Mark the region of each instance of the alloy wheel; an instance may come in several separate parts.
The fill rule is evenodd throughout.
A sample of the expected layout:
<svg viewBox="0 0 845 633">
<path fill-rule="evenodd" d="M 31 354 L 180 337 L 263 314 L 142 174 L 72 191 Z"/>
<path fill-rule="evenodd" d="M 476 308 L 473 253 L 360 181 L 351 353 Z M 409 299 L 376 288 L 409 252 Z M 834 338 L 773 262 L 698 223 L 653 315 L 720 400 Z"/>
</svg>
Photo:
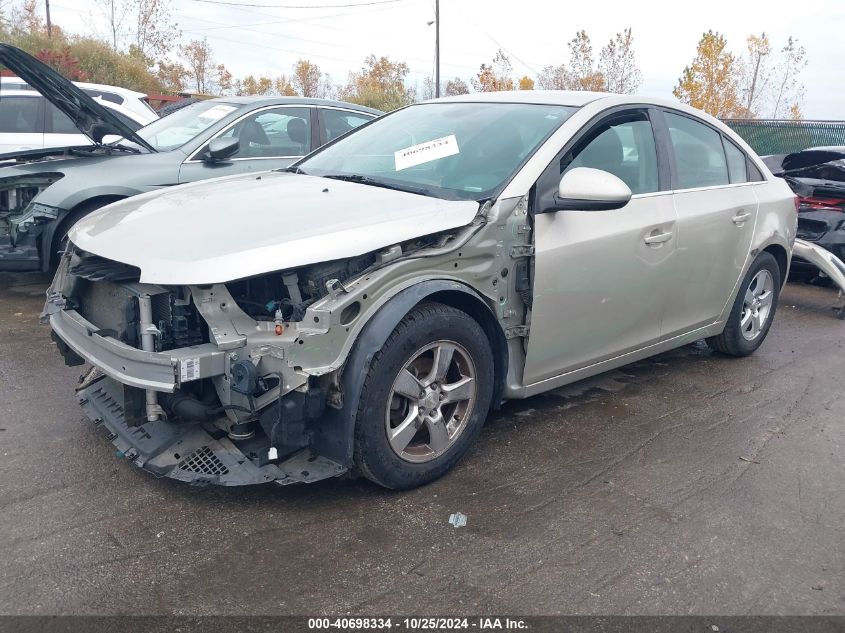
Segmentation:
<svg viewBox="0 0 845 633">
<path fill-rule="evenodd" d="M 774 295 L 774 282 L 771 273 L 764 268 L 759 271 L 754 277 L 746 290 L 740 321 L 740 330 L 743 337 L 749 341 L 756 339 L 764 329 L 771 314 Z"/>
<path fill-rule="evenodd" d="M 471 356 L 463 346 L 451 341 L 440 340 L 429 344 L 416 351 L 400 370 L 389 392 L 385 423 L 390 446 L 399 457 L 410 462 L 420 463 L 430 461 L 444 454 L 457 440 L 466 427 L 474 408 L 477 390 L 477 372 Z"/>
</svg>

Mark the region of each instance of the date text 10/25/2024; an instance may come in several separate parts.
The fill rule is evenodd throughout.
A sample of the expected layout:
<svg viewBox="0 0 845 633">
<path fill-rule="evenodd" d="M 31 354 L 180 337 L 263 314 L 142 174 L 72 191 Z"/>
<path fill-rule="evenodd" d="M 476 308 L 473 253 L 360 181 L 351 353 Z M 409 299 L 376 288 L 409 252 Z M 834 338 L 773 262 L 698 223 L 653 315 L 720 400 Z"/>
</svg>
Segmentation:
<svg viewBox="0 0 845 633">
<path fill-rule="evenodd" d="M 471 618 L 419 617 L 403 618 L 379 618 L 346 617 L 342 618 L 308 618 L 308 630 L 333 630 L 348 631 L 371 630 L 388 630 L 392 629 L 412 631 L 482 630 L 528 630 L 528 625 L 524 620 L 517 618 L 483 617 Z"/>
</svg>

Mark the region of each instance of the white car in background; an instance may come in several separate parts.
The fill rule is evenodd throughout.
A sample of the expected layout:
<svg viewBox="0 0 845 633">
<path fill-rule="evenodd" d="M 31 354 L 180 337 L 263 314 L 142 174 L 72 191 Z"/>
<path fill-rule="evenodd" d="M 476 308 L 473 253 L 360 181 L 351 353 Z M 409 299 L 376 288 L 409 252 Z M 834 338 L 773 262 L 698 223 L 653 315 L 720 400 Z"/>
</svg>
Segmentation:
<svg viewBox="0 0 845 633">
<path fill-rule="evenodd" d="M 97 101 L 106 105 L 111 104 L 119 106 L 138 122 L 145 125 L 159 117 L 155 110 L 149 105 L 148 96 L 144 93 L 116 86 L 101 84 L 81 82 L 72 82 Z M 19 77 L 1 77 L 0 82 L 0 88 L 18 90 L 35 90 L 26 81 Z"/>
<path fill-rule="evenodd" d="M 17 77 L 2 77 L 0 81 L 0 154 L 30 149 L 85 145 L 91 144 L 89 139 L 81 133 L 73 122 L 22 79 Z M 141 93 L 116 87 L 96 84 L 75 83 L 102 105 L 114 113 L 121 121 L 134 130 L 138 129 L 157 119 L 157 115 L 144 100 L 146 96 Z"/>
</svg>

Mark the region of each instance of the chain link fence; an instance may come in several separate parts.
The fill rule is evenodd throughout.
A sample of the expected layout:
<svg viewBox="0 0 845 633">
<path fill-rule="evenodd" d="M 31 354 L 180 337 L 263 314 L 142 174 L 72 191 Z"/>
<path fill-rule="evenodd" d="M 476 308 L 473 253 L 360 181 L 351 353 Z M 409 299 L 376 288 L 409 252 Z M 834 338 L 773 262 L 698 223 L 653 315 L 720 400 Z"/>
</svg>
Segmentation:
<svg viewBox="0 0 845 633">
<path fill-rule="evenodd" d="M 745 140 L 759 155 L 784 154 L 799 151 L 810 147 L 838 145 L 845 146 L 845 121 L 807 121 L 727 119 L 722 121 Z"/>
</svg>

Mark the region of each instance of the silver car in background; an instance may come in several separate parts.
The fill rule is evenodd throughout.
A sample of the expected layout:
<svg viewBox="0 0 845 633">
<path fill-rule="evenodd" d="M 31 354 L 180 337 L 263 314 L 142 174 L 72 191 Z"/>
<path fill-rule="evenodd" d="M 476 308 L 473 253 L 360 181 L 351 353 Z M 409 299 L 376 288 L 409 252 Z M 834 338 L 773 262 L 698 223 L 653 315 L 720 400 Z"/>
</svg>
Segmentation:
<svg viewBox="0 0 845 633">
<path fill-rule="evenodd" d="M 526 91 L 465 95 L 410 106 L 377 119 L 282 171 L 233 177 L 140 195 L 96 211 L 75 225 L 44 310 L 67 362 L 93 364 L 77 392 L 87 415 L 107 428 L 120 452 L 154 474 L 197 484 L 305 483 L 353 470 L 388 488 L 408 488 L 430 482 L 453 466 L 476 438 L 489 411 L 508 399 L 525 398 L 703 338 L 716 350 L 735 357 L 753 353 L 767 336 L 788 271 L 796 227 L 795 196 L 735 134 L 717 120 L 676 102 L 608 94 Z"/>
</svg>

